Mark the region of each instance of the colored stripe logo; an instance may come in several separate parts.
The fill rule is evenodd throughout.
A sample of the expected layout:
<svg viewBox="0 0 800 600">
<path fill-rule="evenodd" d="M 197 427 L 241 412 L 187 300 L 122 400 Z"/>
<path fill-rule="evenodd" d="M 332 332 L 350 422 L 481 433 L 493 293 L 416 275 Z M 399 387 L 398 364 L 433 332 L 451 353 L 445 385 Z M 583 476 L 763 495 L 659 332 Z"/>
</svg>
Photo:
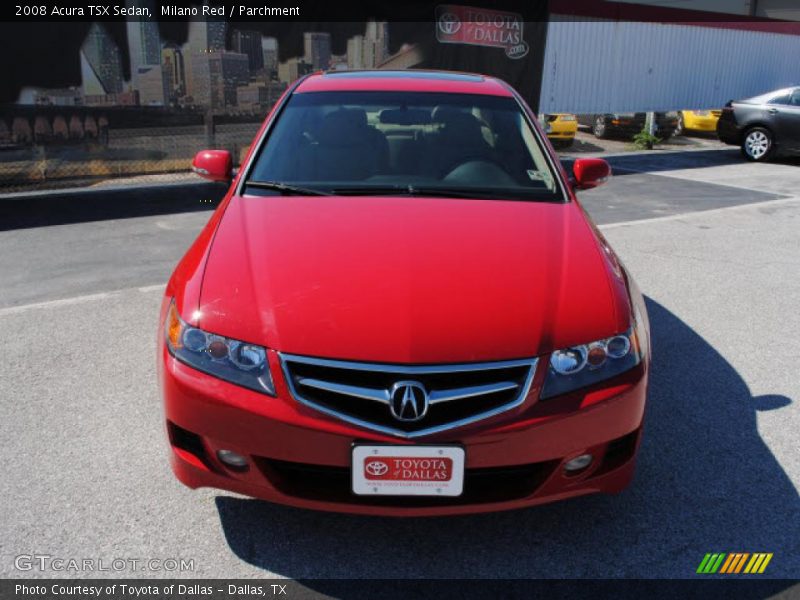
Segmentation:
<svg viewBox="0 0 800 600">
<path fill-rule="evenodd" d="M 773 557 L 773 553 L 707 553 L 704 557 L 697 569 L 697 574 L 763 574 L 767 566 Z"/>
</svg>

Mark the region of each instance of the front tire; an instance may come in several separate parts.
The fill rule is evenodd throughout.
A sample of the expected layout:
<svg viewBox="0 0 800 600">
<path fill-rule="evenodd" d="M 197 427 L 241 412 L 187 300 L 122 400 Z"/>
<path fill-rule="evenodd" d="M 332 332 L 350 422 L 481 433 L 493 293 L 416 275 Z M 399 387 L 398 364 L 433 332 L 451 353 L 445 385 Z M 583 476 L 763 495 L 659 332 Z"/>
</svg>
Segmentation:
<svg viewBox="0 0 800 600">
<path fill-rule="evenodd" d="M 762 127 L 754 127 L 745 132 L 741 146 L 741 150 L 742 154 L 747 160 L 755 162 L 762 162 L 768 160 L 772 153 L 774 148 L 773 137 L 772 133 L 767 129 Z"/>
<path fill-rule="evenodd" d="M 592 131 L 596 138 L 600 139 L 604 139 L 608 137 L 608 130 L 604 115 L 596 115 L 593 124 Z"/>
<path fill-rule="evenodd" d="M 674 131 L 673 136 L 681 136 L 685 134 L 685 127 L 683 113 L 679 112 L 678 114 L 676 127 Z"/>
</svg>

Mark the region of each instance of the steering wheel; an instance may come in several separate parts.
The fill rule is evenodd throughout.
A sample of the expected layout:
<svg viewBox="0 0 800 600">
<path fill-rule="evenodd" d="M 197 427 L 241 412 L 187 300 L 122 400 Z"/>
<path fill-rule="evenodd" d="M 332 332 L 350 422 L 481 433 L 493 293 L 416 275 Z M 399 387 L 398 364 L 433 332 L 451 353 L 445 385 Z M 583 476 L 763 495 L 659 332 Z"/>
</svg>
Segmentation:
<svg viewBox="0 0 800 600">
<path fill-rule="evenodd" d="M 442 178 L 444 180 L 448 178 L 461 167 L 473 163 L 481 163 L 492 166 L 500 170 L 505 175 L 513 180 L 512 175 L 506 170 L 505 166 L 498 160 L 492 157 L 484 155 L 477 155 L 469 156 L 461 157 L 456 160 L 451 162 L 446 168 L 442 170 L 444 174 Z"/>
</svg>

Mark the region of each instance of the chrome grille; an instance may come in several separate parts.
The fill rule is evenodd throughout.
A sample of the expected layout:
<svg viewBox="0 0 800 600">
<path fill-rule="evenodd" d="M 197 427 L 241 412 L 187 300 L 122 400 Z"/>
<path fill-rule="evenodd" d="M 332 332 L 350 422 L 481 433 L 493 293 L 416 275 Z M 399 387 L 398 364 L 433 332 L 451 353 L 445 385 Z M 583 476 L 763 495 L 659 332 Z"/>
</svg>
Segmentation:
<svg viewBox="0 0 800 600">
<path fill-rule="evenodd" d="M 521 405 L 528 395 L 538 359 L 530 359 L 477 363 L 415 366 L 342 361 L 281 354 L 281 364 L 292 395 L 296 400 L 319 411 L 356 425 L 384 433 L 407 438 L 419 437 L 458 427 L 491 417 Z"/>
</svg>

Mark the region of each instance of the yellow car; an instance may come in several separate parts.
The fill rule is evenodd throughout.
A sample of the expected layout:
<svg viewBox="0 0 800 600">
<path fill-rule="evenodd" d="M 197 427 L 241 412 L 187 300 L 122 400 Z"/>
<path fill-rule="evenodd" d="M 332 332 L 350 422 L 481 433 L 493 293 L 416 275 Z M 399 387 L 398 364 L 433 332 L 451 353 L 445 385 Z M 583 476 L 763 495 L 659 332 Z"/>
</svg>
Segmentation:
<svg viewBox="0 0 800 600">
<path fill-rule="evenodd" d="M 688 131 L 697 132 L 716 132 L 717 122 L 721 114 L 721 110 L 683 110 L 678 112 L 678 120 L 675 135 L 681 135 Z"/>
<path fill-rule="evenodd" d="M 565 148 L 569 146 L 573 143 L 578 127 L 577 119 L 575 115 L 562 113 L 556 113 L 552 114 L 544 114 L 542 120 L 548 137 L 555 148 Z"/>
</svg>

